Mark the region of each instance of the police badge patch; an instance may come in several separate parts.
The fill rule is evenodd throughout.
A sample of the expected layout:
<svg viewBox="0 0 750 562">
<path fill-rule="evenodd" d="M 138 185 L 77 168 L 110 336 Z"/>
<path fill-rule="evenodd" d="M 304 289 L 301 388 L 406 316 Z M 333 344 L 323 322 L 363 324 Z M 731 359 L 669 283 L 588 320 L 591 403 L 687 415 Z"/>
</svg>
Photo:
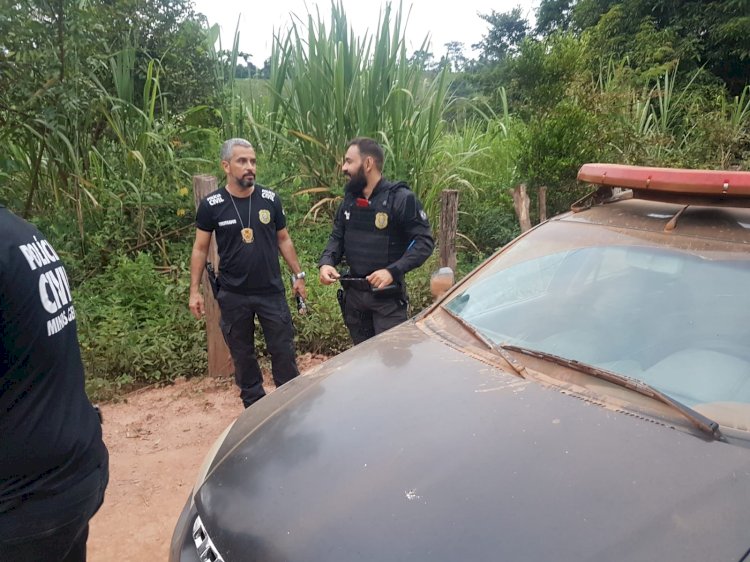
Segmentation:
<svg viewBox="0 0 750 562">
<path fill-rule="evenodd" d="M 259 211 L 259 219 L 261 223 L 265 224 L 269 224 L 269 223 L 271 219 L 270 213 L 268 210 L 264 209 Z"/>
<path fill-rule="evenodd" d="M 375 226 L 379 229 L 383 229 L 387 227 L 388 223 L 388 217 L 387 213 L 383 212 L 378 212 L 375 217 Z"/>
</svg>

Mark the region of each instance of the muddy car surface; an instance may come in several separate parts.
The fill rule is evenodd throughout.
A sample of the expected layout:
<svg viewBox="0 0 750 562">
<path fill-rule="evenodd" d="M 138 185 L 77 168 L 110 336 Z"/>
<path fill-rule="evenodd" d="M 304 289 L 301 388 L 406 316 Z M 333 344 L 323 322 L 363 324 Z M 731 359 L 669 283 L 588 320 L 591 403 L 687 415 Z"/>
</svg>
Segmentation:
<svg viewBox="0 0 750 562">
<path fill-rule="evenodd" d="M 569 212 L 532 229 L 498 252 L 418 317 L 336 357 L 251 406 L 217 441 L 177 524 L 171 550 L 171 561 L 535 560 L 629 560 L 749 560 L 750 544 L 750 215 L 750 173 L 699 173 L 611 166 L 587 166 L 578 177 L 604 186 Z"/>
</svg>

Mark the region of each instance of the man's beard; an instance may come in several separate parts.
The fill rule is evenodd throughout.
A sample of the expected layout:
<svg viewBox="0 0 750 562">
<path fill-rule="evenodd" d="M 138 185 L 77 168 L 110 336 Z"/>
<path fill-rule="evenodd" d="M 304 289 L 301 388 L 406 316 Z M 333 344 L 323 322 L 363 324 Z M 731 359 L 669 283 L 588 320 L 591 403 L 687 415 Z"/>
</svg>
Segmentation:
<svg viewBox="0 0 750 562">
<path fill-rule="evenodd" d="M 237 179 L 237 182 L 240 187 L 247 189 L 253 187 L 255 179 L 254 176 L 244 176 L 242 177 Z"/>
<path fill-rule="evenodd" d="M 360 196 L 367 185 L 367 179 L 361 166 L 355 174 L 350 176 L 348 181 L 345 185 L 344 189 L 345 193 L 349 193 L 355 196 Z"/>
</svg>

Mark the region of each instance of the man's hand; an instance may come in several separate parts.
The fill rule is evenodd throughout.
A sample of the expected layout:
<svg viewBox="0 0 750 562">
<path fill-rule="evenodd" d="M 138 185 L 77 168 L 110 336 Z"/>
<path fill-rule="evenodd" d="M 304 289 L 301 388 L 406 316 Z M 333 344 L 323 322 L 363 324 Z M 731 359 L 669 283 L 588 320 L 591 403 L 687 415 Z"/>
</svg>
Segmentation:
<svg viewBox="0 0 750 562">
<path fill-rule="evenodd" d="M 321 265 L 319 272 L 319 279 L 321 283 L 325 285 L 329 285 L 333 283 L 340 278 L 340 274 L 338 272 L 333 266 L 327 265 Z"/>
<path fill-rule="evenodd" d="M 372 286 L 379 289 L 387 286 L 393 283 L 393 278 L 390 272 L 386 269 L 381 269 L 375 271 L 366 277 L 367 280 L 370 284 Z"/>
<path fill-rule="evenodd" d="M 189 301 L 189 307 L 191 312 L 196 319 L 200 320 L 205 313 L 205 305 L 203 297 L 200 292 L 196 291 L 191 291 Z"/>
<path fill-rule="evenodd" d="M 307 295 L 305 283 L 305 279 L 296 279 L 293 283 L 293 293 L 300 295 L 303 299 L 307 299 Z"/>
</svg>

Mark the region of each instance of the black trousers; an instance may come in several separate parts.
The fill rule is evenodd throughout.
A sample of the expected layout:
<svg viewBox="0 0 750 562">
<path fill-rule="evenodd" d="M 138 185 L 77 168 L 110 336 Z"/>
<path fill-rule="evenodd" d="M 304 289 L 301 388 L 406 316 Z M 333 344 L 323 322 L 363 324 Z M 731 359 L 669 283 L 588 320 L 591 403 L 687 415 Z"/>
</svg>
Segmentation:
<svg viewBox="0 0 750 562">
<path fill-rule="evenodd" d="M 256 357 L 254 334 L 254 321 L 256 314 L 260 322 L 268 350 L 271 356 L 273 378 L 277 388 L 300 374 L 296 364 L 294 340 L 294 330 L 289 308 L 283 293 L 264 295 L 243 295 L 220 289 L 217 298 L 221 312 L 221 328 L 234 363 L 236 383 L 240 389 L 240 396 L 246 408 L 265 395 L 262 383 L 262 373 Z"/>
<path fill-rule="evenodd" d="M 86 545 L 89 529 L 89 521 L 102 504 L 109 476 L 107 462 L 68 489 L 56 495 L 42 498 L 30 498 L 11 510 L 0 515 L 0 560 L 27 562 L 35 561 L 56 562 L 86 562 Z"/>
<path fill-rule="evenodd" d="M 401 323 L 407 319 L 407 303 L 405 297 L 379 296 L 371 292 L 349 289 L 344 292 L 344 321 L 355 345 L 360 343 Z"/>
</svg>

